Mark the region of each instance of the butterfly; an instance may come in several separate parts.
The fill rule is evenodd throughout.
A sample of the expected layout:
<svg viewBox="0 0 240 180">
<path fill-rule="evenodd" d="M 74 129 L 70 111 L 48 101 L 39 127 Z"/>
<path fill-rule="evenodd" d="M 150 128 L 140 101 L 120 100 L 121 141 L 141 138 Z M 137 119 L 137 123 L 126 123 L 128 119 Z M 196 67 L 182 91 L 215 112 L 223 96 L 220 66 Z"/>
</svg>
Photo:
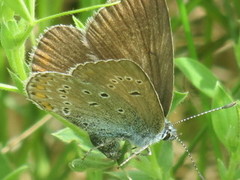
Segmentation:
<svg viewBox="0 0 240 180">
<path fill-rule="evenodd" d="M 88 132 L 92 143 L 109 158 L 117 160 L 120 156 L 120 141 L 127 141 L 140 148 L 139 153 L 151 145 L 161 140 L 175 139 L 176 131 L 173 126 L 166 118 L 168 114 L 172 100 L 173 88 L 173 56 L 172 37 L 167 6 L 165 0 L 122 0 L 119 4 L 101 9 L 88 21 L 85 29 L 79 29 L 73 26 L 59 25 L 47 29 L 40 39 L 37 46 L 32 54 L 32 62 L 31 66 L 32 74 L 26 85 L 26 91 L 29 99 L 42 109 L 56 113 Z"/>
</svg>

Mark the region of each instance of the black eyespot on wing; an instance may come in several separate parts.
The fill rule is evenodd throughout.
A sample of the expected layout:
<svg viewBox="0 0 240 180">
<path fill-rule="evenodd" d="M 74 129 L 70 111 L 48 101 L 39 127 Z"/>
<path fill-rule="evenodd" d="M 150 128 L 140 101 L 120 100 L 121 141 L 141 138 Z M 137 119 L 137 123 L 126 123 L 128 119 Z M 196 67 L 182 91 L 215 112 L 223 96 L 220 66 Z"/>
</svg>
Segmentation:
<svg viewBox="0 0 240 180">
<path fill-rule="evenodd" d="M 129 93 L 130 95 L 135 96 L 140 96 L 142 94 L 138 91 L 133 91 Z"/>
<path fill-rule="evenodd" d="M 65 95 L 62 95 L 61 93 L 60 98 L 65 99 L 69 98 Z"/>
<path fill-rule="evenodd" d="M 65 107 L 62 109 L 62 110 L 64 114 L 65 115 L 69 115 L 70 113 L 70 109 Z"/>
<path fill-rule="evenodd" d="M 132 81 L 133 80 L 132 77 L 126 77 L 124 78 L 128 81 Z"/>
<path fill-rule="evenodd" d="M 86 90 L 81 91 L 85 94 L 86 94 L 90 95 L 91 93 L 91 92 L 87 90 Z"/>
<path fill-rule="evenodd" d="M 121 108 L 120 108 L 116 110 L 120 113 L 124 113 L 124 110 Z"/>
<path fill-rule="evenodd" d="M 68 92 L 66 90 L 62 89 L 58 89 L 59 92 L 62 93 L 66 94 Z"/>
<path fill-rule="evenodd" d="M 67 101 L 62 102 L 66 105 L 73 105 L 68 101 Z"/>
<path fill-rule="evenodd" d="M 115 84 L 117 84 L 119 82 L 115 79 L 110 79 L 111 82 Z"/>
<path fill-rule="evenodd" d="M 136 80 L 135 82 L 138 84 L 142 84 L 143 83 L 142 80 Z"/>
<path fill-rule="evenodd" d="M 101 94 L 100 92 L 100 96 L 104 98 L 108 98 L 110 96 L 106 93 L 102 92 Z"/>
<path fill-rule="evenodd" d="M 70 86 L 67 85 L 63 85 L 63 88 L 68 89 L 70 89 Z"/>
<path fill-rule="evenodd" d="M 120 76 L 116 76 L 117 79 L 121 81 L 124 79 Z"/>
<path fill-rule="evenodd" d="M 99 104 L 95 102 L 89 102 L 89 105 L 95 107 L 93 106 L 98 106 Z"/>
<path fill-rule="evenodd" d="M 112 89 L 116 88 L 115 87 L 114 85 L 110 84 L 107 85 L 107 86 Z"/>
</svg>

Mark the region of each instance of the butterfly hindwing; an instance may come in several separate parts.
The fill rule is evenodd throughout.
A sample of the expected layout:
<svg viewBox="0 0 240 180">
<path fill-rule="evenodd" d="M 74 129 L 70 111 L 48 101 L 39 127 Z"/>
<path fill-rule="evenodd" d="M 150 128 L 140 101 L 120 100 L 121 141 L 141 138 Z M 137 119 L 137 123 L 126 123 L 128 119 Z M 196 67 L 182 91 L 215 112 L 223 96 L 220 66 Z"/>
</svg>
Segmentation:
<svg viewBox="0 0 240 180">
<path fill-rule="evenodd" d="M 41 107 L 46 110 L 55 112 L 74 123 L 87 130 L 90 134 L 97 132 L 99 135 L 114 138 L 130 138 L 129 141 L 136 141 L 135 144 L 139 143 L 136 137 L 156 135 L 163 129 L 164 119 L 164 115 L 160 105 L 159 101 L 152 84 L 147 76 L 140 67 L 133 62 L 128 60 L 102 61 L 94 63 L 81 64 L 74 68 L 71 74 L 55 73 L 52 72 L 38 73 L 31 77 L 27 85 L 28 97 Z"/>
</svg>

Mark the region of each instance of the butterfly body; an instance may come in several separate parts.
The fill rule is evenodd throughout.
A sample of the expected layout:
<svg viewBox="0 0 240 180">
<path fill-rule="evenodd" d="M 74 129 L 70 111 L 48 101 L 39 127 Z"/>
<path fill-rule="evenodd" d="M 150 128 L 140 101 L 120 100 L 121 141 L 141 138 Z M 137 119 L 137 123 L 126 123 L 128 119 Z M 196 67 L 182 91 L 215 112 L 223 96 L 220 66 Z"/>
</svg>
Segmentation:
<svg viewBox="0 0 240 180">
<path fill-rule="evenodd" d="M 173 62 L 172 41 L 167 7 L 164 0 L 123 0 L 118 5 L 103 8 L 90 19 L 84 31 L 72 26 L 59 25 L 48 29 L 40 39 L 38 44 L 32 55 L 32 75 L 27 82 L 26 89 L 29 98 L 42 109 L 54 112 L 87 131 L 93 144 L 109 158 L 118 159 L 120 150 L 119 141 L 126 140 L 139 147 L 146 147 L 161 140 L 171 139 L 175 137 L 176 132 L 172 125 L 166 119 L 172 99 L 173 83 Z"/>
</svg>

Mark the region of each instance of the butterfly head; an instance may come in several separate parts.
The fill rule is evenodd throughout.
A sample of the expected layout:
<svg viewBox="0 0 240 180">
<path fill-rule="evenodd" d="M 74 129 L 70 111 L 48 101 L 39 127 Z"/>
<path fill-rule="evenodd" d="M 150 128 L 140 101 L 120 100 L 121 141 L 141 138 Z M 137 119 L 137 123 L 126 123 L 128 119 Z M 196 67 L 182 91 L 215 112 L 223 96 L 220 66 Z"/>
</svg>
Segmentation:
<svg viewBox="0 0 240 180">
<path fill-rule="evenodd" d="M 171 122 L 167 120 L 165 120 L 165 126 L 164 130 L 162 134 L 162 140 L 173 140 L 177 138 L 177 130 L 176 130 Z"/>
<path fill-rule="evenodd" d="M 154 134 L 156 133 L 148 133 L 143 136 L 140 137 L 135 134 L 134 139 L 131 140 L 133 144 L 134 144 L 140 147 L 146 147 L 152 144 L 154 144 L 162 140 L 174 140 L 178 138 L 177 131 L 174 127 L 172 123 L 166 119 L 165 118 L 164 127 L 160 133 Z"/>
</svg>

